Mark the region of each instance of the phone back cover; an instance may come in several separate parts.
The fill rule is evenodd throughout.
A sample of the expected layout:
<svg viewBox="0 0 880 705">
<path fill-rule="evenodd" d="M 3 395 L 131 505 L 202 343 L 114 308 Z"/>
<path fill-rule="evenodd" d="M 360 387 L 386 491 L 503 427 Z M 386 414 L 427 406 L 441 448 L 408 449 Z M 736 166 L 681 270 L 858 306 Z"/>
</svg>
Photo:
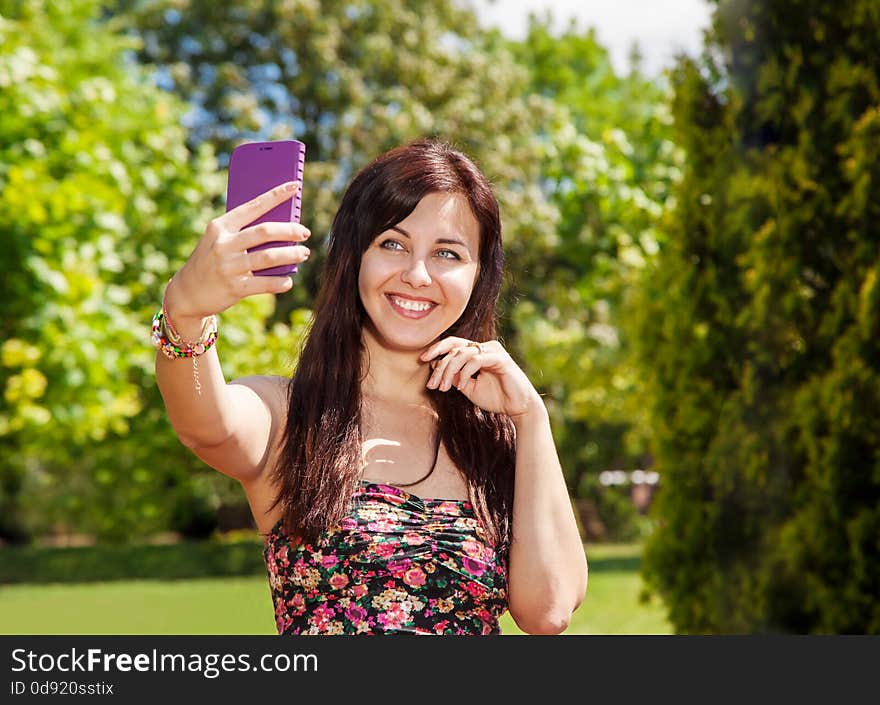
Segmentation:
<svg viewBox="0 0 880 705">
<path fill-rule="evenodd" d="M 298 140 L 280 140 L 282 141 L 246 143 L 235 148 L 230 159 L 226 209 L 228 211 L 287 181 L 302 180 L 306 146 Z M 280 204 L 250 223 L 245 228 L 264 222 L 300 222 L 302 187 L 294 197 Z M 296 273 L 297 265 L 290 265 L 259 270 L 254 274 L 267 275 L 283 275 Z M 247 250 L 252 251 L 274 246 L 296 244 L 292 242 L 267 242 Z"/>
</svg>

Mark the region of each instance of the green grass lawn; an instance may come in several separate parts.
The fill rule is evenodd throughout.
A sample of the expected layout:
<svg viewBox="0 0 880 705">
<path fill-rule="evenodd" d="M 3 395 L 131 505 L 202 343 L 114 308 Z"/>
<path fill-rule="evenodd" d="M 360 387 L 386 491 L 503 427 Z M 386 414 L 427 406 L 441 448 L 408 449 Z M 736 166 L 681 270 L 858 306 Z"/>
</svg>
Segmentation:
<svg viewBox="0 0 880 705">
<path fill-rule="evenodd" d="M 208 579 L 169 581 L 119 581 L 87 584 L 9 585 L 0 587 L 0 634 L 275 634 L 274 618 L 267 580 L 262 577 L 225 577 Z M 638 574 L 640 547 L 633 545 L 598 545 L 586 547 L 591 570 L 586 598 L 573 617 L 567 634 L 669 634 L 670 630 L 662 605 L 657 602 L 642 605 L 638 600 L 641 580 Z M 500 621 L 504 634 L 522 634 L 508 613 Z"/>
<path fill-rule="evenodd" d="M 619 545 L 589 545 L 585 547 L 589 565 L 588 589 L 583 602 L 572 617 L 571 624 L 564 634 L 672 634 L 662 602 L 655 598 L 645 605 L 639 601 L 642 583 L 639 573 L 641 546 L 632 544 Z M 522 634 L 508 613 L 502 617 L 501 626 L 504 634 Z"/>
</svg>

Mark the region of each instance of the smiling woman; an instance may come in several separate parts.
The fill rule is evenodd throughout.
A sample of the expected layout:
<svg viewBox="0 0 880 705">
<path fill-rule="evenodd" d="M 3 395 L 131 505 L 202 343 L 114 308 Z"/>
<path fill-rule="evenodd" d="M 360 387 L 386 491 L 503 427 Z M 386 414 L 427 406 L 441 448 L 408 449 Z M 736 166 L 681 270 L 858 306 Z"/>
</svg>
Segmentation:
<svg viewBox="0 0 880 705">
<path fill-rule="evenodd" d="M 402 221 L 379 234 L 362 255 L 358 285 L 360 297 L 368 316 L 364 334 L 368 351 L 379 345 L 385 348 L 406 347 L 408 343 L 424 345 L 457 321 L 467 307 L 479 268 L 477 257 L 479 250 L 480 226 L 471 212 L 467 199 L 460 193 L 435 192 L 427 194 Z M 413 326 L 413 320 L 425 321 L 423 326 Z M 422 389 L 416 389 L 416 395 L 424 395 Z M 435 336 L 426 335 L 430 329 Z"/>
<path fill-rule="evenodd" d="M 524 632 L 560 633 L 586 590 L 586 562 L 542 398 L 496 338 L 495 317 L 503 264 L 500 216 L 494 194 L 472 159 L 441 142 L 425 140 L 392 150 L 365 167 L 347 189 L 330 232 L 327 262 L 310 329 L 293 378 L 251 377 L 225 384 L 214 347 L 208 353 L 204 400 L 196 409 L 183 376 L 157 360 L 159 382 L 177 432 L 200 458 L 241 482 L 262 535 L 279 634 L 499 634 L 499 618 L 507 609 Z M 230 211 L 216 228 L 234 243 L 237 230 L 255 214 Z M 170 311 L 186 310 L 187 280 L 168 291 Z M 224 271 L 248 271 L 273 263 L 231 257 Z M 254 239 L 243 229 L 235 253 Z M 181 317 L 184 326 L 195 332 L 200 322 Z M 207 261 L 196 249 L 193 271 Z M 278 201 L 267 195 L 260 208 L 268 209 Z M 206 424 L 199 430 L 188 410 Z"/>
</svg>

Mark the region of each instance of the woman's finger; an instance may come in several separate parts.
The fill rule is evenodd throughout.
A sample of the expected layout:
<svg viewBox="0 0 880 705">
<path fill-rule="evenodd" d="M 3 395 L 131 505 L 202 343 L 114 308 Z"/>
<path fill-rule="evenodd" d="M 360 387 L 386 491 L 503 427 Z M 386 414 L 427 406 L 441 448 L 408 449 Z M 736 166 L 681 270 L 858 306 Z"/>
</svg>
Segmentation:
<svg viewBox="0 0 880 705">
<path fill-rule="evenodd" d="M 465 345 L 470 341 L 457 337 L 451 336 L 431 345 L 420 357 L 423 361 L 428 361 L 441 355 L 449 352 L 452 348 Z"/>
<path fill-rule="evenodd" d="M 435 357 L 432 363 L 434 370 L 428 381 L 427 386 L 430 388 L 437 388 L 442 377 L 446 369 L 453 357 L 452 352 L 442 353 L 442 356 Z"/>
<path fill-rule="evenodd" d="M 488 364 L 485 354 L 472 356 L 462 368 L 459 372 L 458 379 L 455 385 L 461 390 L 468 382 L 473 381 L 471 378 L 480 371 L 481 368 Z"/>
<path fill-rule="evenodd" d="M 266 222 L 240 230 L 234 238 L 233 242 L 236 250 L 243 251 L 268 242 L 302 242 L 309 238 L 311 234 L 310 230 L 299 223 Z"/>
<path fill-rule="evenodd" d="M 434 371 L 433 379 L 435 383 L 435 387 L 442 391 L 448 391 L 453 385 L 455 376 L 461 369 L 473 356 L 479 352 L 475 347 L 460 346 L 453 349 L 444 359 L 442 364 Z"/>
<path fill-rule="evenodd" d="M 269 293 L 276 294 L 285 292 L 291 289 L 293 285 L 293 279 L 289 276 L 256 276 L 244 275 L 237 278 L 236 287 L 240 299 L 253 295 Z"/>
<path fill-rule="evenodd" d="M 485 354 L 481 351 L 470 345 L 463 354 L 462 359 L 463 363 L 459 369 L 449 377 L 449 387 L 455 386 L 461 389 L 463 382 L 479 374 L 479 370 L 485 365 Z"/>
<path fill-rule="evenodd" d="M 280 246 L 255 251 L 248 253 L 241 253 L 241 263 L 238 268 L 238 272 L 247 274 L 260 270 L 278 266 L 303 263 L 309 258 L 311 250 L 304 246 Z"/>
<path fill-rule="evenodd" d="M 296 181 L 282 184 L 229 211 L 217 220 L 227 230 L 233 232 L 241 231 L 244 227 L 286 200 L 293 198 L 300 186 L 300 182 Z"/>
</svg>

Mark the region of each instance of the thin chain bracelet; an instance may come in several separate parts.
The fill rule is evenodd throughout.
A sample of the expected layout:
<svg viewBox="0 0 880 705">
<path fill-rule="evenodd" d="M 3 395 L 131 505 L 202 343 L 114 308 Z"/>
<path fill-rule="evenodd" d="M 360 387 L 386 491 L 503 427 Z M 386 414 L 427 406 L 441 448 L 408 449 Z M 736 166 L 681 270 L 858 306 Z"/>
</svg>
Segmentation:
<svg viewBox="0 0 880 705">
<path fill-rule="evenodd" d="M 152 344 L 166 356 L 171 359 L 188 357 L 193 359 L 193 374 L 195 387 L 199 396 L 201 396 L 201 387 L 197 359 L 214 345 L 219 335 L 217 327 L 217 318 L 214 314 L 205 321 L 199 340 L 192 342 L 183 341 L 175 332 L 176 342 L 172 340 L 168 328 L 169 322 L 164 311 L 159 311 L 154 316 L 152 321 L 151 338 Z"/>
<path fill-rule="evenodd" d="M 193 357 L 193 375 L 194 383 L 198 396 L 201 396 L 201 387 L 199 375 L 197 357 Z"/>
</svg>

